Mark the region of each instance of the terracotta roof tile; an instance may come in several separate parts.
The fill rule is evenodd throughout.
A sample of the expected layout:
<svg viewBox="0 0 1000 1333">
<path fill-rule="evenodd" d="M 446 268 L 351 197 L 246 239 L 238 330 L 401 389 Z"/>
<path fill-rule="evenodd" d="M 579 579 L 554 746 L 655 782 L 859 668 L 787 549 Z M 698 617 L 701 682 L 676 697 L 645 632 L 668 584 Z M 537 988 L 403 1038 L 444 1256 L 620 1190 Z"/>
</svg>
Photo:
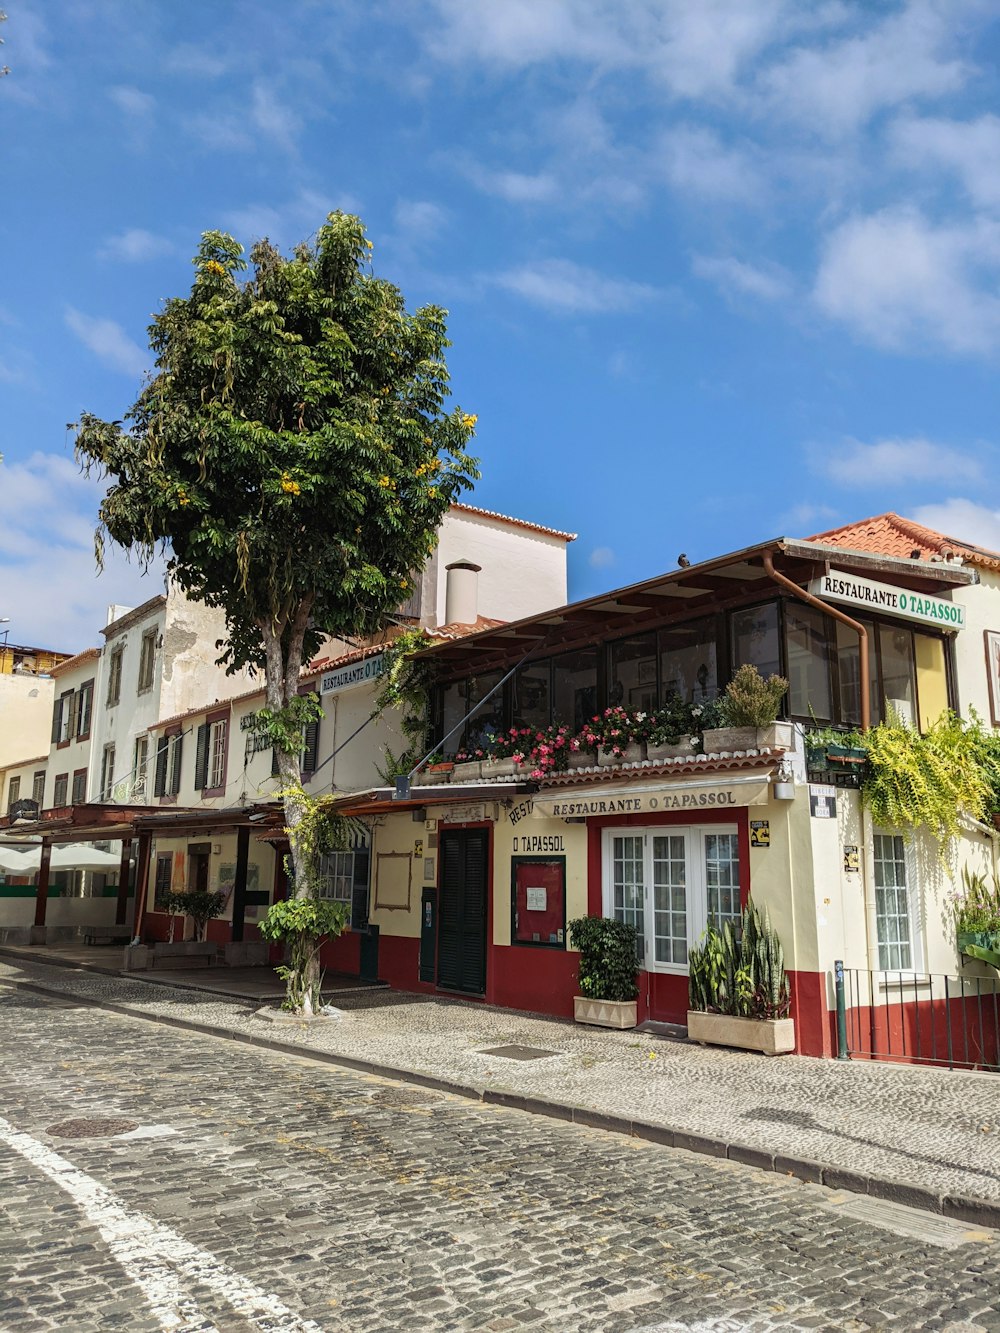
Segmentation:
<svg viewBox="0 0 1000 1333">
<path fill-rule="evenodd" d="M 85 662 L 98 659 L 101 652 L 100 648 L 90 647 L 54 665 L 48 669 L 48 675 L 55 677 L 61 675 L 77 666 L 81 665 Z"/>
<path fill-rule="evenodd" d="M 890 511 L 814 535 L 806 540 L 822 544 L 907 559 L 918 549 L 922 560 L 956 553 L 969 563 L 993 570 L 1000 570 L 1000 554 L 942 534 Z"/>
</svg>

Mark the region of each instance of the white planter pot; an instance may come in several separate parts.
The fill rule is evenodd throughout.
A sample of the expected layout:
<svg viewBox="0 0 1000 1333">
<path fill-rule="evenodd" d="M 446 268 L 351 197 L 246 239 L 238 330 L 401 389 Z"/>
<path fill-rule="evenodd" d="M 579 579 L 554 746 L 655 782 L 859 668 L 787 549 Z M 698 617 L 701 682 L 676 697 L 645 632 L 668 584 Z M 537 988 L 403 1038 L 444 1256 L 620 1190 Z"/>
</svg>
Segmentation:
<svg viewBox="0 0 1000 1333">
<path fill-rule="evenodd" d="M 685 737 L 673 744 L 655 745 L 647 743 L 647 758 L 652 761 L 692 756 L 696 752 L 693 738 Z"/>
<path fill-rule="evenodd" d="M 598 763 L 602 766 L 612 767 L 641 762 L 646 758 L 646 746 L 644 742 L 633 742 L 623 748 L 624 752 L 621 756 L 616 755 L 611 751 L 601 748 L 598 752 Z"/>
<path fill-rule="evenodd" d="M 595 755 L 590 750 L 571 751 L 569 752 L 568 769 L 578 769 L 596 766 L 597 761 Z"/>
<path fill-rule="evenodd" d="M 771 748 L 791 749 L 793 742 L 793 730 L 791 722 L 775 722 L 766 727 L 759 728 L 747 727 L 733 727 L 706 729 L 703 735 L 703 746 L 706 754 L 730 753 Z"/>
<path fill-rule="evenodd" d="M 616 1029 L 634 1028 L 637 1024 L 637 1001 L 622 1001 L 600 1000 L 579 996 L 574 996 L 574 1015 L 576 1022 Z"/>
<path fill-rule="evenodd" d="M 762 1052 L 767 1055 L 775 1055 L 795 1051 L 794 1020 L 790 1018 L 763 1020 L 697 1011 L 687 1011 L 687 1027 L 689 1040 Z"/>
<path fill-rule="evenodd" d="M 483 762 L 482 767 L 483 776 L 489 778 L 496 778 L 514 775 L 521 770 L 512 758 L 497 758 Z"/>
</svg>

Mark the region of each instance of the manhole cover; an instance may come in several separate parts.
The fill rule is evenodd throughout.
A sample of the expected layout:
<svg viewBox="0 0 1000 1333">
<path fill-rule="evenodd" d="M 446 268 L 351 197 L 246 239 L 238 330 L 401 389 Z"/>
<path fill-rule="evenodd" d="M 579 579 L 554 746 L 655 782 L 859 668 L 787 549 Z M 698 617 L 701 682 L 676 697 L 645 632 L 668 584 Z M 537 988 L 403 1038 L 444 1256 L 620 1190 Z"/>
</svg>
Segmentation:
<svg viewBox="0 0 1000 1333">
<path fill-rule="evenodd" d="M 899 1235 L 945 1248 L 954 1248 L 975 1240 L 985 1240 L 994 1234 L 964 1222 L 874 1197 L 838 1192 L 824 1202 L 824 1206 L 861 1222 L 868 1223 Z"/>
<path fill-rule="evenodd" d="M 551 1057 L 561 1053 L 553 1051 L 516 1044 L 511 1044 L 493 1048 L 481 1050 L 480 1054 L 521 1061 L 526 1061 Z"/>
<path fill-rule="evenodd" d="M 114 1136 L 129 1133 L 138 1128 L 138 1123 L 122 1118 L 95 1117 L 70 1119 L 49 1127 L 46 1132 L 55 1137 L 74 1139 Z"/>
</svg>

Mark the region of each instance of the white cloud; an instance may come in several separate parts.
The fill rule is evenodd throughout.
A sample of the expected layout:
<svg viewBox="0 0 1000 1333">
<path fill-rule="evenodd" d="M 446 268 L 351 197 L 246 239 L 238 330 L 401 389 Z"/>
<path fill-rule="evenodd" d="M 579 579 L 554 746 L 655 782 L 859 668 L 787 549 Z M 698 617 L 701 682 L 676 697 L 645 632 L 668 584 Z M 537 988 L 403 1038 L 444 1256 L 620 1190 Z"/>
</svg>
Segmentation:
<svg viewBox="0 0 1000 1333">
<path fill-rule="evenodd" d="M 1000 208 L 1000 117 L 990 113 L 972 121 L 909 117 L 899 120 L 889 130 L 890 149 L 896 161 L 923 174 L 932 166 L 952 173 L 960 180 L 971 200 L 978 206 L 990 209 Z"/>
<path fill-rule="evenodd" d="M 727 298 L 740 297 L 749 297 L 766 301 L 780 301 L 789 296 L 792 289 L 792 280 L 787 271 L 779 265 L 770 262 L 758 265 L 752 265 L 732 257 L 715 257 L 696 255 L 692 262 L 692 270 L 696 276 L 713 283 Z"/>
<path fill-rule="evenodd" d="M 782 533 L 797 534 L 805 534 L 830 525 L 837 516 L 836 510 L 824 505 L 805 502 L 790 507 L 778 520 L 777 527 Z"/>
<path fill-rule="evenodd" d="M 673 130 L 664 136 L 657 151 L 664 176 L 676 192 L 686 197 L 693 195 L 700 199 L 733 204 L 753 203 L 762 197 L 765 180 L 763 168 L 750 149 L 725 145 L 717 133 L 709 129 L 687 125 Z"/>
<path fill-rule="evenodd" d="M 153 96 L 131 86 L 117 86 L 109 90 L 108 94 L 111 99 L 128 117 L 138 120 L 144 120 L 150 117 L 155 107 L 155 100 Z"/>
<path fill-rule="evenodd" d="M 834 230 L 825 242 L 814 290 L 815 301 L 825 314 L 848 325 L 860 338 L 882 348 L 910 351 L 937 346 L 956 353 L 988 353 L 1000 343 L 1000 299 L 994 294 L 1000 263 L 1000 225 L 979 219 L 952 225 L 931 223 L 912 208 L 892 208 L 871 215 L 852 217 Z"/>
<path fill-rule="evenodd" d="M 132 228 L 108 238 L 98 252 L 99 258 L 131 263 L 143 262 L 172 253 L 176 247 L 168 239 L 141 228 Z"/>
<path fill-rule="evenodd" d="M 394 219 L 396 227 L 404 234 L 404 238 L 410 240 L 431 240 L 440 233 L 447 224 L 449 217 L 448 210 L 433 202 L 424 200 L 407 200 L 399 199 L 394 207 Z"/>
<path fill-rule="evenodd" d="M 890 438 L 867 443 L 854 439 L 848 439 L 831 451 L 815 452 L 814 463 L 815 468 L 837 483 L 854 488 L 875 485 L 890 484 L 899 489 L 920 482 L 976 482 L 985 479 L 981 457 L 920 437 L 910 438 Z"/>
<path fill-rule="evenodd" d="M 626 279 L 610 278 L 566 259 L 548 259 L 529 263 L 496 275 L 491 279 L 494 283 L 532 303 L 558 313 L 609 313 L 632 309 L 653 300 L 659 294 L 655 288 Z"/>
<path fill-rule="evenodd" d="M 193 44 L 181 43 L 168 52 L 164 60 L 164 68 L 166 72 L 199 79 L 208 79 L 220 77 L 230 68 L 230 62 Z"/>
<path fill-rule="evenodd" d="M 103 484 L 83 477 L 72 460 L 66 456 L 37 452 L 21 462 L 4 462 L 0 490 L 0 581 L 3 587 L 3 614 L 10 617 L 11 639 L 73 652 L 99 642 L 107 604 L 137 605 L 162 590 L 163 563 L 158 560 L 144 578 L 138 565 L 127 561 L 123 553 L 109 547 L 104 572 L 98 576 L 93 550 L 93 536 Z"/>
<path fill-rule="evenodd" d="M 913 511 L 912 518 L 917 522 L 955 539 L 984 547 L 995 552 L 1000 552 L 1000 510 L 991 509 L 968 499 L 955 497 L 940 503 L 921 506 Z"/>
<path fill-rule="evenodd" d="M 294 148 L 296 137 L 301 127 L 300 118 L 278 99 L 269 85 L 262 80 L 255 80 L 252 90 L 251 120 L 260 132 L 284 150 L 290 151 Z"/>
<path fill-rule="evenodd" d="M 363 211 L 358 200 L 346 193 L 335 198 L 329 195 L 312 190 L 302 190 L 295 197 L 278 206 L 257 203 L 222 213 L 222 225 L 245 244 L 266 237 L 279 247 L 295 244 L 313 235 L 325 221 L 328 214 L 338 208 L 346 212 L 359 214 Z"/>
<path fill-rule="evenodd" d="M 253 138 L 247 131 L 244 121 L 238 115 L 219 112 L 202 112 L 184 118 L 183 123 L 184 127 L 194 138 L 198 139 L 203 147 L 211 151 L 249 151 L 253 146 Z"/>
<path fill-rule="evenodd" d="M 467 0 L 435 0 L 440 21 L 423 34 L 434 57 L 460 66 L 476 60 L 493 69 L 499 64 L 516 70 L 547 62 L 574 61 L 602 71 L 644 69 L 674 96 L 691 98 L 727 95 L 749 62 L 776 38 L 802 25 L 788 0 L 706 0 L 628 0 L 544 0 L 506 0 L 501 4 L 471 6 Z"/>
<path fill-rule="evenodd" d="M 612 548 L 602 546 L 594 549 L 588 558 L 588 563 L 592 569 L 605 569 L 614 565 L 616 561 L 616 555 Z"/>
<path fill-rule="evenodd" d="M 558 184 L 555 175 L 549 172 L 525 173 L 517 171 L 489 170 L 472 160 L 459 163 L 459 168 L 469 181 L 483 193 L 504 199 L 509 202 L 521 204 L 547 203 L 558 196 Z"/>
<path fill-rule="evenodd" d="M 68 307 L 65 314 L 65 323 L 77 337 L 100 361 L 111 369 L 130 375 L 139 375 L 149 367 L 149 354 L 136 344 L 115 321 L 86 315 L 72 307 Z"/>
<path fill-rule="evenodd" d="M 876 112 L 918 98 L 936 98 L 960 89 L 968 76 L 968 67 L 952 53 L 962 28 L 962 10 L 976 7 L 956 0 L 911 0 L 870 29 L 833 42 L 798 48 L 763 73 L 758 83 L 771 109 L 819 133 L 833 137 L 847 133 L 866 123 Z"/>
</svg>

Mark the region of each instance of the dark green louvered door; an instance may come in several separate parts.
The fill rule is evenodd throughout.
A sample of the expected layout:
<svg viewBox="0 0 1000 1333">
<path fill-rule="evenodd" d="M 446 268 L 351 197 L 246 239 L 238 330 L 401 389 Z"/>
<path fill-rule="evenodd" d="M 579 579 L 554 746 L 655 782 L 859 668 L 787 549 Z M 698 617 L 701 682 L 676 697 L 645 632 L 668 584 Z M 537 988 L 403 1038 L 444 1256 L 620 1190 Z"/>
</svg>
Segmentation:
<svg viewBox="0 0 1000 1333">
<path fill-rule="evenodd" d="M 440 836 L 440 864 L 441 870 L 439 910 L 438 957 L 438 986 L 468 994 L 484 995 L 486 987 L 486 960 L 489 832 L 484 829 L 444 830 Z"/>
</svg>

